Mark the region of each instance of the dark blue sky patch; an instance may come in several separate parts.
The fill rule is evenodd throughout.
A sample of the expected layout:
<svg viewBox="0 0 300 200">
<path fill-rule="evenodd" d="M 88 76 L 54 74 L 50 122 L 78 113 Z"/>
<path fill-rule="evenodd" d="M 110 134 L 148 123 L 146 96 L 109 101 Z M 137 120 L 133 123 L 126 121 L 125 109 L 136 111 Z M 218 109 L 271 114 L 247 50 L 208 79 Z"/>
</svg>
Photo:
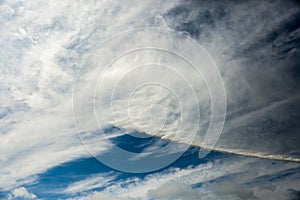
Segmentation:
<svg viewBox="0 0 300 200">
<path fill-rule="evenodd" d="M 39 175 L 38 183 L 31 185 L 24 185 L 28 190 L 34 194 L 36 194 L 39 198 L 54 199 L 71 197 L 79 194 L 61 194 L 61 192 L 73 183 L 84 180 L 90 177 L 104 173 L 110 173 L 117 176 L 116 181 L 127 180 L 131 178 L 135 178 L 144 179 L 148 175 L 158 173 L 168 173 L 169 169 L 176 168 L 182 169 L 199 165 L 203 163 L 211 162 L 214 160 L 220 159 L 230 156 L 228 155 L 212 151 L 207 157 L 203 159 L 198 158 L 199 147 L 190 147 L 180 158 L 168 166 L 154 172 L 144 173 L 127 173 L 118 171 L 113 169 L 103 164 L 94 157 L 78 159 L 71 162 L 68 162 L 56 167 L 50 169 L 46 172 Z M 123 137 L 114 140 L 114 142 L 120 142 L 119 146 L 123 147 L 126 149 L 134 151 L 139 151 L 143 144 L 142 142 L 148 140 L 141 140 L 141 138 L 129 137 L 127 136 L 125 137 L 128 142 L 124 142 Z M 164 143 L 168 142 L 163 140 L 159 141 L 159 138 L 151 137 L 151 140 L 158 142 Z M 93 191 L 100 191 L 105 188 L 94 188 Z M 81 193 L 81 195 L 85 192 Z"/>
<path fill-rule="evenodd" d="M 144 136 L 139 138 L 126 134 L 110 139 L 114 144 L 123 149 L 132 152 L 139 153 L 143 151 L 148 147 L 153 147 L 153 146 L 157 147 L 161 147 L 160 148 L 165 146 L 170 142 L 163 140 L 162 140 L 157 137 L 151 137 L 153 136 L 147 137 L 147 135 L 143 133 L 138 133 Z"/>
</svg>

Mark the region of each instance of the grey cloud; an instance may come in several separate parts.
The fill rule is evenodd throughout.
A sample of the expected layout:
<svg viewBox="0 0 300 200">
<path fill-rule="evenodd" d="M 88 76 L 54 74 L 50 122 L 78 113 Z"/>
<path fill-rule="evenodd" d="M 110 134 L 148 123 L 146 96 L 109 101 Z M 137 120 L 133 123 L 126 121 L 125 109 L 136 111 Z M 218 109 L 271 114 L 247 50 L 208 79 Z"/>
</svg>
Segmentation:
<svg viewBox="0 0 300 200">
<path fill-rule="evenodd" d="M 186 1 L 169 11 L 164 15 L 170 26 L 179 31 L 185 31 L 198 40 L 208 51 L 217 64 L 222 74 L 227 95 L 227 117 L 223 133 L 218 143 L 218 147 L 258 153 L 299 158 L 300 154 L 297 144 L 299 144 L 299 122 L 300 118 L 299 91 L 299 56 L 300 5 L 295 1 L 278 1 L 212 1 L 208 2 L 196 1 Z M 195 144 L 201 144 L 201 141 L 196 141 Z"/>
</svg>

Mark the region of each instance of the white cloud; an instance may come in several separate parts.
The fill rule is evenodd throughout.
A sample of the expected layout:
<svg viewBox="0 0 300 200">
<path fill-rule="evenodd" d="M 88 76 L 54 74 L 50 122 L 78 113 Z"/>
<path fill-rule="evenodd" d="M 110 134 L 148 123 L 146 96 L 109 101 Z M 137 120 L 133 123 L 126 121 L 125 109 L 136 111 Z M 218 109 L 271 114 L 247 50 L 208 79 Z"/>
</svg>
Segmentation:
<svg viewBox="0 0 300 200">
<path fill-rule="evenodd" d="M 119 1 L 66 1 L 29 1 L 5 2 L 0 5 L 0 23 L 2 24 L 0 42 L 1 59 L 0 64 L 1 89 L 0 102 L 1 113 L 0 118 L 0 173 L 1 179 L 0 188 L 7 190 L 22 184 L 35 181 L 36 175 L 50 168 L 80 157 L 90 156 L 82 146 L 76 135 L 72 117 L 72 86 L 80 65 L 100 42 L 113 34 L 136 27 L 158 25 L 168 26 L 170 22 L 163 16 L 166 12 L 180 4 L 176 1 L 170 2 L 135 1 L 129 4 Z M 243 58 L 231 59 L 234 55 L 239 53 L 238 47 L 247 48 L 283 23 L 296 11 L 296 7 L 287 12 L 282 11 L 275 4 L 253 2 L 257 9 L 244 9 L 250 6 L 246 3 L 228 8 L 233 17 L 228 20 L 234 28 L 224 26 L 222 21 L 204 37 L 200 41 L 208 50 L 219 65 L 225 82 L 229 105 L 233 107 L 229 114 L 242 113 L 230 121 L 224 131 L 225 138 L 219 142 L 219 150 L 243 154 L 280 158 L 284 156 L 293 158 L 289 153 L 298 149 L 296 141 L 291 148 L 289 137 L 285 135 L 269 140 L 276 135 L 260 134 L 261 130 L 247 135 L 250 139 L 244 140 L 245 136 L 241 131 L 235 135 L 232 130 L 238 124 L 248 125 L 250 121 L 254 123 L 271 115 L 275 121 L 282 121 L 282 106 L 286 106 L 286 100 L 293 103 L 298 101 L 298 96 L 289 97 L 295 88 L 288 90 L 287 77 L 282 77 L 283 63 L 274 69 L 261 69 L 261 63 L 253 63 L 253 68 L 249 69 L 249 63 L 245 63 Z M 177 106 L 173 106 L 174 98 L 167 98 L 164 90 L 154 90 L 158 93 L 151 95 L 151 89 L 138 93 L 137 104 L 142 106 L 142 112 L 150 99 L 158 100 L 171 109 L 167 113 L 171 120 L 166 122 L 165 132 L 155 133 L 156 128 L 161 125 L 155 116 L 152 126 L 145 128 L 147 124 L 143 121 L 141 109 L 136 105 L 133 107 L 136 123 L 141 124 L 141 130 L 170 139 L 179 125 Z M 86 102 L 80 102 L 81 119 L 85 124 L 85 131 L 94 131 L 98 126 L 85 111 Z M 99 153 L 109 149 L 110 145 L 95 136 L 88 139 L 87 144 L 96 146 L 95 152 Z M 120 127 L 132 128 L 132 124 L 122 118 L 127 110 L 122 107 L 124 99 L 120 98 L 117 104 Z M 155 191 L 158 184 L 158 177 L 141 183 L 141 188 L 137 194 L 144 197 L 146 188 Z M 204 83 L 195 81 L 198 85 L 195 89 L 204 104 L 204 116 L 208 117 L 206 93 L 203 93 Z M 100 109 L 103 118 L 110 124 L 110 105 L 105 104 Z M 270 82 L 280 85 L 276 88 L 288 92 L 278 93 L 269 93 Z M 268 46 L 259 51 L 262 55 L 273 56 L 273 50 Z M 106 82 L 118 78 L 123 74 L 121 70 L 116 73 L 112 71 Z M 134 63 L 130 56 L 115 64 L 120 66 Z M 161 55 L 148 53 L 142 60 L 151 61 Z M 188 110 L 193 109 L 193 104 L 189 98 L 182 101 Z M 186 92 L 181 90 L 181 82 L 169 81 L 180 89 L 178 93 L 184 96 Z M 88 80 L 98 75 L 89 70 L 85 75 Z M 168 64 L 184 64 L 164 56 Z M 183 20 L 193 20 L 196 14 L 194 11 Z M 249 101 L 249 108 L 238 104 L 244 100 Z M 199 80 L 191 72 L 188 77 L 193 80 Z M 83 87 L 83 93 L 95 88 Z M 250 17 L 244 14 L 244 10 L 250 10 Z M 181 186 L 175 183 L 176 188 L 186 188 L 186 185 Z M 151 42 L 153 38 L 140 38 Z M 280 12 L 268 12 L 264 18 L 268 9 Z M 256 23 L 258 17 L 264 23 Z M 189 70 L 183 70 L 182 73 L 189 74 Z M 203 128 L 208 123 L 203 119 Z M 192 119 L 186 126 L 193 125 Z M 117 46 L 127 44 L 123 42 L 122 44 L 111 44 Z M 242 25 L 238 20 L 246 20 Z M 167 78 L 158 74 L 158 78 Z M 166 195 L 160 190 L 159 195 Z M 134 196 L 132 190 L 128 194 Z M 169 39 L 166 43 L 175 41 Z M 261 76 L 256 79 L 258 72 Z M 149 70 L 149 75 L 153 76 Z M 263 140 L 260 136 L 265 136 Z"/>
<path fill-rule="evenodd" d="M 288 60 L 281 61 L 279 53 L 266 40 L 287 21 L 291 20 L 297 9 L 290 5 L 284 5 L 285 12 L 281 10 L 281 1 L 275 5 L 268 3 L 257 2 L 243 3 L 226 7 L 224 3 L 220 3 L 227 17 L 214 21 L 217 26 L 209 27 L 200 34 L 200 41 L 216 61 L 222 73 L 227 94 L 228 108 L 227 120 L 222 135 L 215 150 L 257 157 L 282 160 L 299 161 L 299 154 L 297 146 L 298 140 L 289 140 L 295 138 L 296 128 L 291 131 L 288 124 L 297 121 L 298 110 L 292 109 L 298 105 L 299 98 L 297 86 L 290 77 L 282 77 L 282 74 L 288 74 L 284 70 L 292 65 Z M 202 143 L 208 124 L 210 115 L 209 102 L 209 96 L 204 83 L 188 65 L 177 58 L 154 51 L 141 51 L 124 56 L 115 62 L 107 71 L 96 93 L 96 112 L 100 114 L 100 121 L 111 123 L 123 128 L 138 130 L 167 139 L 174 139 L 177 132 L 182 134 L 174 140 L 186 142 L 191 139 L 190 134 L 198 123 L 196 119 L 200 119 L 200 128 L 194 144 L 201 147 L 206 147 Z M 111 42 L 109 48 L 115 50 L 105 54 L 100 51 L 91 59 L 82 75 L 79 92 L 86 99 L 78 99 L 83 104 L 77 108 L 83 117 L 79 119 L 85 126 L 83 130 L 91 126 L 91 122 L 83 121 L 91 118 L 93 114 L 91 104 L 89 100 L 93 98 L 89 91 L 94 91 L 98 75 L 97 70 L 102 71 L 102 66 L 96 69 L 92 68 L 99 65 L 98 59 L 104 60 L 111 55 L 118 54 L 118 50 L 129 44 L 149 42 L 155 46 L 159 43 L 166 46 L 179 45 L 183 41 L 170 37 L 162 42 L 154 36 L 137 38 L 126 38 L 126 41 L 118 40 Z M 181 6 L 191 11 L 180 17 L 169 14 L 168 18 L 169 25 L 179 29 L 188 21 L 197 29 L 201 20 L 206 21 L 198 16 L 210 10 L 216 11 L 207 5 L 199 6 L 187 5 L 183 2 Z M 132 76 L 125 76 L 127 70 L 133 70 L 133 65 L 155 62 L 172 66 L 172 69 L 179 70 L 190 82 L 200 101 L 200 117 L 193 113 L 197 104 L 193 100 L 193 94 L 184 86 L 184 82 L 165 69 L 146 68 L 132 72 Z M 179 97 L 185 96 L 184 100 L 180 99 L 183 112 L 188 113 L 190 118 L 181 124 L 179 104 L 169 91 L 155 87 L 149 87 L 135 93 L 133 101 L 128 101 L 130 97 L 128 93 L 134 91 L 134 86 L 149 80 L 158 80 L 167 82 Z M 110 98 L 114 89 L 114 84 L 123 77 L 126 81 L 120 83 L 118 89 L 122 92 L 117 93 L 113 103 L 114 109 L 114 116 L 112 116 Z M 151 106 L 159 102 L 161 107 L 151 117 Z M 90 117 L 86 119 L 86 113 L 82 113 L 83 107 L 90 107 Z M 266 58 L 275 58 L 267 62 L 257 56 L 256 50 Z M 250 5 L 256 9 L 249 10 L 249 16 L 241 12 Z M 188 51 L 191 55 L 195 49 L 185 49 L 183 46 L 182 51 Z M 265 29 L 256 20 L 262 18 Z M 275 10 L 274 12 L 267 12 L 269 7 Z M 246 53 L 253 46 L 258 48 Z M 272 20 L 276 10 L 278 16 Z M 236 28 L 228 28 L 228 23 Z M 273 134 L 280 129 L 281 134 Z M 163 130 L 158 129 L 163 125 Z M 291 149 L 295 152 L 292 156 Z M 245 23 L 238 23 L 245 20 Z"/>
<path fill-rule="evenodd" d="M 74 194 L 87 191 L 94 189 L 100 188 L 102 187 L 106 187 L 108 184 L 109 183 L 115 179 L 116 179 L 117 176 L 112 175 L 111 173 L 106 173 L 108 174 L 103 174 L 95 175 L 91 177 L 81 181 L 76 182 L 68 186 L 63 192 L 66 193 Z"/>
<path fill-rule="evenodd" d="M 123 180 L 117 180 L 113 181 L 100 192 L 91 192 L 90 194 L 82 193 L 82 199 L 174 199 L 226 199 L 230 200 L 253 199 L 264 199 L 273 196 L 279 199 L 285 199 L 290 189 L 299 190 L 297 182 L 297 175 L 299 164 L 293 163 L 276 162 L 265 160 L 260 160 L 252 158 L 245 158 L 233 156 L 215 160 L 192 168 L 180 169 L 173 169 L 149 175 L 143 179 L 137 178 L 130 178 Z M 95 182 L 97 176 L 77 183 Z M 82 184 L 82 190 L 88 191 L 90 187 L 84 187 L 88 184 Z M 201 184 L 200 187 L 191 187 L 195 184 Z M 269 179 L 274 177 L 274 181 L 270 181 Z"/>
<path fill-rule="evenodd" d="M 0 153 L 0 172 L 1 178 L 0 189 L 8 190 L 19 185 L 35 181 L 36 174 L 42 173 L 50 168 L 81 157 L 91 156 L 84 148 L 79 140 L 74 127 L 72 112 L 72 91 L 76 73 L 83 59 L 90 53 L 91 49 L 99 44 L 103 39 L 120 30 L 131 27 L 140 26 L 148 20 L 137 22 L 138 16 L 149 16 L 143 14 L 145 10 L 150 12 L 157 8 L 157 14 L 176 3 L 174 2 L 162 7 L 150 1 L 141 3 L 137 2 L 133 7 L 119 2 L 99 1 L 65 1 L 45 1 L 29 1 L 7 2 L 0 5 L 2 26 L 0 39 L 1 61 L 0 65 L 1 75 L 1 93 L 0 98 L 1 113 Z M 97 136 L 92 134 L 87 145 L 98 146 L 93 150 L 99 153 L 107 150 L 111 147 L 100 138 L 96 139 Z M 90 126 L 87 131 L 94 131 L 96 127 Z"/>
<path fill-rule="evenodd" d="M 15 189 L 10 193 L 12 194 L 9 194 L 8 199 L 11 199 L 12 200 L 16 198 L 29 199 L 36 199 L 36 195 L 33 194 L 27 191 L 28 190 L 24 187 L 20 187 Z"/>
</svg>

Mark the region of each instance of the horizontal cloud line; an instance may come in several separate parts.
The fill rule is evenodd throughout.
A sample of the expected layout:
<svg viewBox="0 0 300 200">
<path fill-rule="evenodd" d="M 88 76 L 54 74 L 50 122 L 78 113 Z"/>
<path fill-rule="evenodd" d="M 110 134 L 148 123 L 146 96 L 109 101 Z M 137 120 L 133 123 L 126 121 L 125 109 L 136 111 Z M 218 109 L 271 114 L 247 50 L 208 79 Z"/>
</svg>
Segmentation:
<svg viewBox="0 0 300 200">
<path fill-rule="evenodd" d="M 204 150 L 220 152 L 221 153 L 231 154 L 243 156 L 252 157 L 263 159 L 278 161 L 282 161 L 295 162 L 300 163 L 300 158 L 289 157 L 284 155 L 265 154 L 261 152 L 250 152 L 240 151 L 236 149 L 228 149 L 224 148 L 216 147 L 211 148 L 204 145 L 192 143 L 193 144 L 188 144 L 187 142 L 183 141 L 179 141 L 173 140 L 170 138 L 166 138 L 162 136 L 151 134 L 144 132 L 146 135 L 158 137 L 164 140 L 167 140 L 172 142 L 176 142 L 182 144 L 190 145 L 191 146 L 200 148 Z M 124 128 L 117 126 L 115 124 L 113 125 L 119 128 L 124 129 Z"/>
</svg>

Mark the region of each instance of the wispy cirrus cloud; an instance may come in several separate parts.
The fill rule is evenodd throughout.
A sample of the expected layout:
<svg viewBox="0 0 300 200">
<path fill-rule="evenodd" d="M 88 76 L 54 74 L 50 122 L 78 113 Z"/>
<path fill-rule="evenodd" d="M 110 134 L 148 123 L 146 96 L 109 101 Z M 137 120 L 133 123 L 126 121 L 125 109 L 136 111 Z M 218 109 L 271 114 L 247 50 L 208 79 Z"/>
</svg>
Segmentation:
<svg viewBox="0 0 300 200">
<path fill-rule="evenodd" d="M 72 111 L 72 96 L 73 84 L 80 65 L 83 59 L 89 54 L 91 50 L 105 38 L 122 29 L 136 26 L 140 26 L 144 23 L 152 23 L 147 19 L 135 22 L 139 15 L 146 17 L 145 12 L 158 8 L 156 15 L 174 4 L 174 2 L 162 7 L 150 2 L 138 3 L 133 7 L 118 2 L 96 1 L 87 2 L 77 1 L 44 2 L 40 1 L 20 1 L 16 2 L 2 2 L 0 6 L 1 14 L 1 35 L 0 39 L 1 59 L 1 99 L 0 172 L 1 176 L 0 189 L 5 190 L 36 180 L 36 175 L 44 172 L 48 169 L 80 157 L 91 156 L 84 148 L 78 138 L 74 125 Z M 96 151 L 100 153 L 110 148 L 105 142 L 99 142 Z M 94 144 L 94 139 L 90 138 L 90 143 Z M 90 127 L 89 131 L 93 131 L 95 127 Z"/>
<path fill-rule="evenodd" d="M 296 66 L 299 62 L 299 29 L 296 22 L 298 18 L 299 9 L 294 2 L 277 1 L 274 3 L 255 1 L 227 5 L 228 1 L 210 4 L 206 2 L 167 2 L 136 1 L 130 5 L 123 2 L 97 1 L 63 1 L 46 3 L 42 1 L 19 1 L 0 3 L 1 27 L 0 47 L 1 55 L 0 122 L 1 126 L 0 135 L 0 188 L 7 190 L 38 180 L 37 175 L 53 167 L 80 157 L 90 156 L 82 146 L 77 137 L 73 121 L 71 100 L 74 81 L 81 65 L 99 43 L 116 33 L 136 27 L 153 26 L 170 27 L 180 31 L 186 31 L 206 48 L 219 66 L 226 88 L 228 107 L 227 121 L 218 147 L 231 153 L 264 155 L 276 157 L 284 156 L 292 158 L 299 158 L 298 145 L 299 111 L 298 101 L 299 78 Z M 178 124 L 177 116 L 178 110 L 171 102 L 165 101 L 174 109 L 169 113 L 171 117 L 167 124 L 168 131 L 159 136 L 171 139 Z M 82 118 L 86 120 L 87 131 L 94 131 L 97 127 L 95 123 L 89 123 L 90 116 L 83 112 Z M 100 142 L 95 151 L 99 153 L 109 150 L 111 146 L 104 142 Z M 149 90 L 140 94 L 139 103 L 150 99 Z M 163 192 L 150 184 L 143 186 L 163 196 Z M 174 188 L 186 188 L 194 196 L 194 191 L 188 186 L 175 183 Z M 153 95 L 153 99 L 166 98 L 163 91 L 157 90 L 157 94 Z M 122 98 L 118 112 L 122 114 L 127 111 Z M 150 131 L 143 129 L 139 130 L 158 135 L 154 131 L 159 124 L 154 124 Z M 209 113 L 208 106 L 204 104 L 202 112 L 208 119 Z M 123 120 L 121 125 L 127 128 L 131 128 L 129 121 Z M 87 78 L 96 76 L 93 72 L 87 71 Z M 109 112 L 109 104 L 99 108 Z M 197 91 L 202 93 L 203 84 L 199 84 Z M 111 79 L 119 79 L 118 74 L 112 74 Z M 92 146 L 96 142 L 92 136 L 89 141 Z M 194 144 L 201 145 L 201 138 Z M 188 99 L 182 103 L 191 105 Z M 173 84 L 181 87 L 181 82 Z M 153 183 L 157 184 L 158 180 L 154 178 Z M 203 120 L 204 128 L 207 121 Z M 130 63 L 124 61 L 121 65 Z M 110 118 L 103 114 L 105 119 Z M 143 121 L 137 121 L 144 125 Z"/>
<path fill-rule="evenodd" d="M 219 159 L 194 167 L 190 167 L 183 169 L 174 168 L 149 175 L 144 178 L 140 178 L 116 179 L 115 175 L 99 174 L 73 184 L 79 189 L 77 195 L 82 197 L 78 199 L 172 199 L 176 198 L 189 199 L 234 199 L 238 200 L 243 199 L 263 199 L 273 197 L 279 199 L 285 199 L 290 195 L 290 191 L 295 191 L 299 190 L 297 183 L 297 172 L 299 172 L 299 165 L 295 163 L 290 163 L 278 162 L 233 156 Z M 99 184 L 97 189 L 101 188 L 101 191 L 97 191 L 96 184 L 104 182 L 96 179 L 102 180 L 106 179 L 111 184 Z M 89 191 L 94 188 L 96 191 Z M 68 192 L 67 188 L 64 192 Z"/>
</svg>

